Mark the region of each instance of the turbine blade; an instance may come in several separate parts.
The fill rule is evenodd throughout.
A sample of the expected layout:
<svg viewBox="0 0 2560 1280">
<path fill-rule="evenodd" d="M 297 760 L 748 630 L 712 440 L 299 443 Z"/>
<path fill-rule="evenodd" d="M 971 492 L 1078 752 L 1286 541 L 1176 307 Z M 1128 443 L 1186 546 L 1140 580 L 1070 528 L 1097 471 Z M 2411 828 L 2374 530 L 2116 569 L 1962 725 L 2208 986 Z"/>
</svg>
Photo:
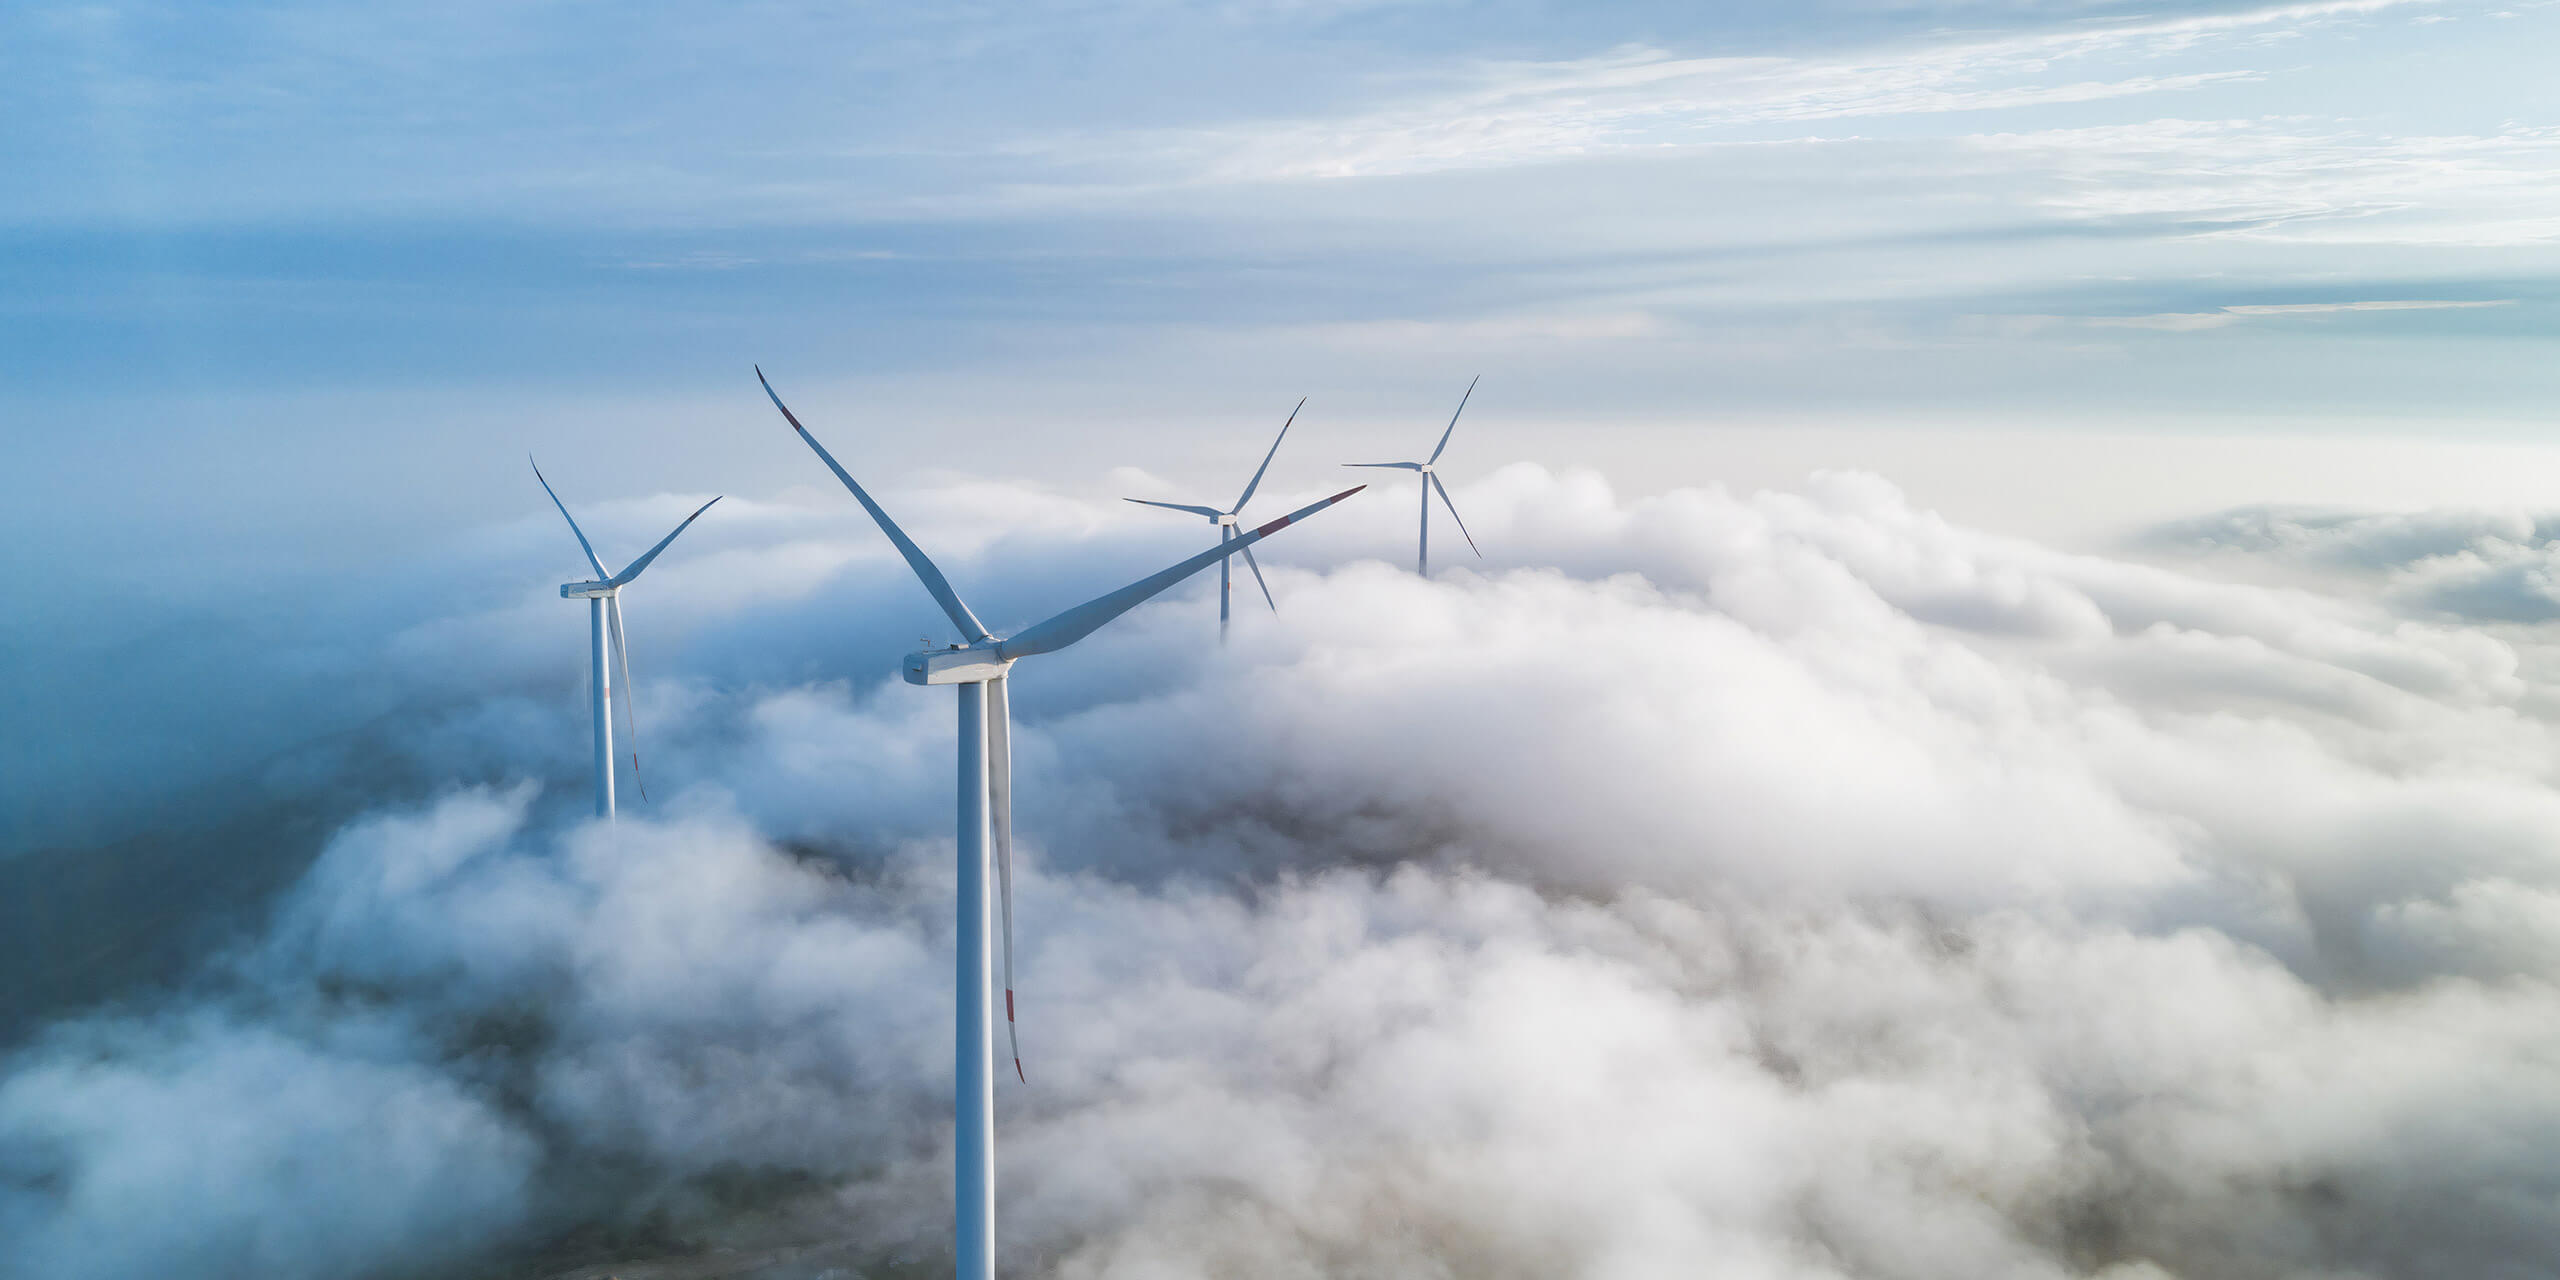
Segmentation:
<svg viewBox="0 0 2560 1280">
<path fill-rule="evenodd" d="M 1289 416 L 1263 462 L 1245 488 L 1238 501 L 1228 514 L 1239 513 L 1253 495 L 1291 425 L 1297 412 L 1302 409 L 1306 400 L 1303 396 Z"/>
<path fill-rule="evenodd" d="M 1433 488 L 1437 491 L 1453 520 L 1457 523 L 1472 549 L 1482 558 L 1480 549 L 1474 544 L 1470 533 L 1459 516 L 1447 491 L 1435 472 L 1426 476 Z"/>
<path fill-rule="evenodd" d="M 1225 514 L 1214 509 L 1202 506 L 1178 504 L 1133 498 L 1125 498 L 1128 502 L 1193 514 L 1214 520 Z"/>
<path fill-rule="evenodd" d="M 635 784 L 644 803 L 649 799 L 641 776 L 637 744 L 636 710 L 627 654 L 627 639 L 617 592 L 606 597 L 608 605 L 609 637 L 621 674 L 620 689 L 629 742 Z"/>
<path fill-rule="evenodd" d="M 1012 902 L 1012 832 L 1009 694 L 1004 676 L 987 681 L 988 767 L 992 845 L 998 878 L 1003 946 L 1003 974 L 1008 1035 L 1019 1078 L 1028 1083 L 1022 1069 L 1015 1015 L 1014 972 L 1015 947 Z"/>
<path fill-rule="evenodd" d="M 647 552 L 629 564 L 618 574 L 609 579 L 610 584 L 617 587 L 634 580 L 679 535 L 722 497 L 716 496 L 690 515 L 664 538 Z"/>
<path fill-rule="evenodd" d="M 1281 517 L 1191 557 L 1153 575 L 1055 615 L 1000 643 L 997 655 L 1006 660 L 1054 651 L 1073 643 L 1142 602 L 1238 550 L 1361 491 L 1365 485 L 1341 492 Z"/>
<path fill-rule="evenodd" d="M 1425 464 L 1409 462 L 1384 462 L 1382 463 L 1363 463 L 1341 464 L 1350 467 L 1385 468 L 1397 469 L 1418 470 Z"/>
<path fill-rule="evenodd" d="M 757 375 L 772 402 L 801 437 L 848 488 L 884 532 L 966 640 L 974 642 L 988 638 L 989 633 L 957 595 L 939 569 L 797 419 L 775 393 L 758 366 Z"/>
<path fill-rule="evenodd" d="M 528 460 L 542 485 L 571 527 L 599 580 L 609 577 L 582 531 L 566 510 L 565 506 L 543 476 L 529 453 Z"/>
<path fill-rule="evenodd" d="M 1276 613 L 1276 605 L 1256 561 L 1249 549 L 1243 549 L 1242 554 L 1262 591 L 1270 608 Z"/>
<path fill-rule="evenodd" d="M 1473 388 L 1480 379 L 1479 374 L 1477 379 L 1472 380 L 1457 410 L 1453 415 L 1438 445 L 1430 456 L 1425 460 L 1426 464 L 1436 463 L 1444 450 L 1454 429 L 1456 423 L 1472 393 Z"/>
</svg>

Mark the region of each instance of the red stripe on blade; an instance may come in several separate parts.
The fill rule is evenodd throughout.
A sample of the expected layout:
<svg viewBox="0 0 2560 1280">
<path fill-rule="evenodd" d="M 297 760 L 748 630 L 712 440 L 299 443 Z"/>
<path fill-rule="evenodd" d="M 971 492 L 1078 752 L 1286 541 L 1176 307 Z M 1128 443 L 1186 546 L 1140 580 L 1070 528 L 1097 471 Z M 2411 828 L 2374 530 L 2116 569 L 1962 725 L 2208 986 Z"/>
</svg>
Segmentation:
<svg viewBox="0 0 2560 1280">
<path fill-rule="evenodd" d="M 1262 536 L 1286 527 L 1292 523 L 1293 516 L 1283 516 L 1265 524 L 1254 531 L 1252 536 Z M 1364 484 L 1334 495 L 1325 500 L 1323 505 L 1328 506 L 1339 502 L 1366 488 Z"/>
</svg>

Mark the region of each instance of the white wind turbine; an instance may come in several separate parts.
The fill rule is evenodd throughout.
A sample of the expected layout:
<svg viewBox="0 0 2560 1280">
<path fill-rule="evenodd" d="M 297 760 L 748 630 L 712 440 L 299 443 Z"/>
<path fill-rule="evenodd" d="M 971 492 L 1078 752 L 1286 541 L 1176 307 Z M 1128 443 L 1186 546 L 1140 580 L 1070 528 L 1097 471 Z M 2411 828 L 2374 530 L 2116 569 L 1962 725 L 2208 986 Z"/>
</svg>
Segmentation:
<svg viewBox="0 0 2560 1280">
<path fill-rule="evenodd" d="M 1179 504 L 1134 498 L 1124 499 L 1129 502 L 1198 515 L 1210 520 L 1218 529 L 1222 547 L 1235 536 L 1240 512 L 1251 499 L 1296 415 L 1306 401 L 1303 396 L 1289 416 L 1270 450 L 1232 509 L 1223 512 L 1211 507 Z M 1232 557 L 1222 557 L 1219 603 L 1220 637 L 1224 643 L 1230 622 Z M 1251 552 L 1247 548 L 1242 553 L 1270 607 L 1276 612 L 1276 604 Z"/>
<path fill-rule="evenodd" d="M 1441 439 L 1429 457 L 1421 462 L 1398 462 L 1351 464 L 1346 466 L 1403 469 L 1419 472 L 1422 480 L 1418 571 L 1423 577 L 1428 577 L 1428 536 L 1430 500 L 1435 489 L 1470 546 L 1481 557 L 1481 550 L 1477 548 L 1436 473 L 1434 465 L 1447 446 L 1455 424 L 1479 378 L 1471 382 Z"/>
<path fill-rule="evenodd" d="M 637 578 L 664 549 L 720 497 L 706 502 L 653 547 L 618 573 L 607 572 L 584 534 L 535 464 L 536 476 L 570 526 L 598 579 L 561 585 L 563 598 L 583 598 L 590 602 L 592 671 L 590 692 L 593 718 L 595 804 L 597 816 L 611 818 L 615 811 L 611 688 L 611 666 L 621 667 L 624 715 L 630 731 L 635 784 L 639 782 L 636 715 L 631 702 L 629 667 L 619 596 L 621 588 Z"/>
<path fill-rule="evenodd" d="M 1006 1015 L 1018 1077 L 1022 1074 L 1013 1014 L 1013 937 L 1011 899 L 1011 800 L 1008 675 L 1014 661 L 1064 648 L 1219 559 L 1361 491 L 1360 485 L 1261 525 L 1150 576 L 1080 604 L 1005 638 L 992 635 L 959 597 L 937 567 L 779 400 L 759 369 L 756 373 L 776 408 L 869 513 L 963 637 L 963 643 L 909 654 L 903 663 L 909 684 L 956 686 L 958 709 L 957 776 L 958 880 L 955 985 L 955 1269 L 958 1280 L 993 1280 L 993 1100 L 991 1023 L 989 1018 L 987 873 L 991 837 L 1001 903 Z"/>
</svg>

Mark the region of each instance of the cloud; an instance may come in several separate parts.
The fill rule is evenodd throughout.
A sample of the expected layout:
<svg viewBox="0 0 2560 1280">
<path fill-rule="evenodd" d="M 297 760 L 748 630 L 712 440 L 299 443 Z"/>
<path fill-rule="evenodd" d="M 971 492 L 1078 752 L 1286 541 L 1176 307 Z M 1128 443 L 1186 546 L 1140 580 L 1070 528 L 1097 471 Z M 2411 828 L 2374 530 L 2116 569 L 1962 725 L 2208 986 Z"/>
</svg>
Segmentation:
<svg viewBox="0 0 2560 1280">
<path fill-rule="evenodd" d="M 468 1083 L 395 1024 L 339 1019 L 309 1035 L 209 1012 L 150 1022 L 121 1020 L 73 1028 L 49 1043 L 50 1054 L 18 1065 L 0 1085 L 0 1220 L 10 1229 L 5 1254 L 28 1274 L 108 1277 L 180 1269 L 211 1275 L 331 1276 L 387 1268 L 431 1269 L 467 1260 L 521 1219 L 532 1196 L 539 1144 Z"/>
<path fill-rule="evenodd" d="M 1350 504 L 1298 531 L 1273 576 L 1283 612 L 1254 615 L 1219 652 L 1197 587 L 1018 674 L 1023 1033 L 1031 1081 L 999 1098 L 1006 1265 L 1041 1274 L 1663 1274 L 1710 1254 L 1770 1276 L 2501 1273 L 2549 1254 L 2560 875 L 2556 741 L 2518 644 L 2396 594 L 2328 590 L 2324 573 L 2396 574 L 2531 516 L 2230 516 L 2187 533 L 2296 580 L 2267 585 L 2042 547 L 1950 525 L 1871 476 L 1827 474 L 1797 493 L 1687 490 L 1623 501 L 1594 475 L 1514 466 L 1456 490 L 1491 558 L 1427 582 L 1355 555 L 1411 536 L 1401 504 Z M 756 561 L 806 559 L 810 528 L 777 515 L 659 586 L 656 615 L 693 618 L 659 658 L 655 806 L 608 828 L 579 818 L 577 700 L 468 695 L 434 717 L 439 768 L 514 781 L 386 805 L 339 828 L 258 931 L 175 990 L 89 1011 L 20 1044 L 0 1066 L 0 1218 L 10 1262 L 48 1275 L 486 1273 L 617 1237 L 862 1268 L 935 1256 L 947 1223 L 949 704 L 859 661 L 817 679 L 766 677 L 754 642 L 874 614 L 855 649 L 892 656 L 915 588 L 850 540 L 819 590 Z M 1064 547 L 1073 580 L 1149 555 L 1098 507 L 967 488 L 907 504 L 973 526 L 1000 510 Z M 525 661 L 491 640 L 528 624 L 505 611 L 447 619 L 417 669 Z M 983 609 L 1030 593 L 1004 529 L 947 562 Z"/>
<path fill-rule="evenodd" d="M 1160 135 L 1154 149 L 1195 156 L 1202 179 L 1219 182 L 1362 178 L 1539 163 L 1598 154 L 1700 144 L 1751 126 L 2055 106 L 2176 92 L 2255 79 L 2259 73 L 2243 68 L 2127 75 L 2116 79 L 2070 79 L 2071 71 L 2114 57 L 2135 61 L 2169 55 L 2272 26 L 2289 30 L 2358 19 L 2391 7 L 2397 0 L 2356 0 L 2120 21 L 1890 43 L 1873 48 L 1786 56 L 1685 57 L 1640 45 L 1574 61 L 1486 63 L 1464 87 L 1335 118 L 1262 123 Z M 1054 144 L 1063 152 L 1109 151 L 1114 144 L 1090 139 Z M 1117 144 L 1147 149 L 1142 136 Z"/>
<path fill-rule="evenodd" d="M 2408 612 L 2485 623 L 2539 623 L 2560 616 L 2560 523 L 2546 515 L 2522 511 L 2363 513 L 2284 508 L 2245 508 L 2156 527 L 2142 539 L 2155 548 L 2226 557 L 2245 555 L 2348 574 Z"/>
<path fill-rule="evenodd" d="M 2376 300 L 2349 302 L 2232 305 L 2222 308 L 2225 312 L 2240 316 L 2273 316 L 2334 313 L 2341 312 L 2464 309 L 2511 306 L 2516 304 L 2516 299 L 2464 300 Z"/>
<path fill-rule="evenodd" d="M 2231 304 L 2210 312 L 2084 317 L 2080 322 L 2093 327 L 2137 328 L 2181 332 L 2220 328 L 2250 318 L 2319 315 L 2348 312 L 2470 309 L 2516 305 L 2514 299 L 2466 301 L 2442 300 L 2386 300 L 2285 304 Z"/>
<path fill-rule="evenodd" d="M 2036 171 L 2036 206 L 2064 219 L 2085 224 L 2154 225 L 2165 222 L 2192 233 L 2297 244 L 2457 247 L 2548 242 L 2560 225 L 2544 213 L 2550 154 L 2560 143 L 2560 132 L 2511 121 L 2491 133 L 2373 134 L 2320 118 L 2276 117 L 2220 120 L 2164 119 L 1969 137 L 1967 146 Z"/>
</svg>

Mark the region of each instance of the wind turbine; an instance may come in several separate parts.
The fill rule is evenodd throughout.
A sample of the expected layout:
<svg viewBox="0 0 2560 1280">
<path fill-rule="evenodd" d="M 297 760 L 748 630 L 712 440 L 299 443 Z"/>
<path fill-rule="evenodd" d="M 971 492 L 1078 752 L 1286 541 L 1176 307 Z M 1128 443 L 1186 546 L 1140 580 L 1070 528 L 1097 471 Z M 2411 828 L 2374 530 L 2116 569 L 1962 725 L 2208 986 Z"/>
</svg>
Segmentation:
<svg viewBox="0 0 2560 1280">
<path fill-rule="evenodd" d="M 624 716 L 630 729 L 635 784 L 639 782 L 636 714 L 631 704 L 629 666 L 618 592 L 639 576 L 662 551 L 720 497 L 707 501 L 652 548 L 616 574 L 607 572 L 584 534 L 535 464 L 537 478 L 568 522 L 598 579 L 561 585 L 563 598 L 583 598 L 590 602 L 592 671 L 590 692 L 593 721 L 596 816 L 611 818 L 615 811 L 610 660 L 622 670 Z"/>
<path fill-rule="evenodd" d="M 958 1280 L 993 1280 L 993 1095 L 988 970 L 989 953 L 987 884 L 990 836 L 1001 901 L 1006 1019 L 1018 1076 L 1022 1076 L 1014 1015 L 1011 885 L 1011 798 L 1008 679 L 1014 661 L 1064 648 L 1208 565 L 1360 491 L 1357 486 L 1259 526 L 1148 577 L 1084 602 L 1006 638 L 992 635 L 953 590 L 946 577 L 785 406 L 757 368 L 758 379 L 782 415 L 868 512 L 958 630 L 964 642 L 907 655 L 902 668 L 909 684 L 956 686 L 958 710 L 957 773 L 958 888 L 955 981 L 955 1269 Z"/>
<path fill-rule="evenodd" d="M 1303 396 L 1289 416 L 1270 450 L 1233 508 L 1223 512 L 1211 507 L 1178 504 L 1135 498 L 1124 499 L 1129 502 L 1198 515 L 1208 519 L 1218 528 L 1221 547 L 1236 535 L 1239 513 L 1252 497 L 1294 418 L 1305 402 Z M 1225 642 L 1230 620 L 1232 557 L 1222 557 L 1219 608 L 1221 642 Z M 1242 553 L 1270 607 L 1276 612 L 1276 606 L 1251 552 L 1247 548 Z"/>
<path fill-rule="evenodd" d="M 1481 559 L 1481 550 L 1477 548 L 1436 473 L 1434 465 L 1448 444 L 1456 422 L 1481 375 L 1469 386 L 1438 444 L 1428 458 L 1421 462 L 1400 462 L 1344 464 L 1348 466 L 1402 469 L 1419 472 L 1422 480 L 1418 573 L 1428 578 L 1428 539 L 1430 500 L 1435 489 L 1470 546 Z"/>
</svg>

